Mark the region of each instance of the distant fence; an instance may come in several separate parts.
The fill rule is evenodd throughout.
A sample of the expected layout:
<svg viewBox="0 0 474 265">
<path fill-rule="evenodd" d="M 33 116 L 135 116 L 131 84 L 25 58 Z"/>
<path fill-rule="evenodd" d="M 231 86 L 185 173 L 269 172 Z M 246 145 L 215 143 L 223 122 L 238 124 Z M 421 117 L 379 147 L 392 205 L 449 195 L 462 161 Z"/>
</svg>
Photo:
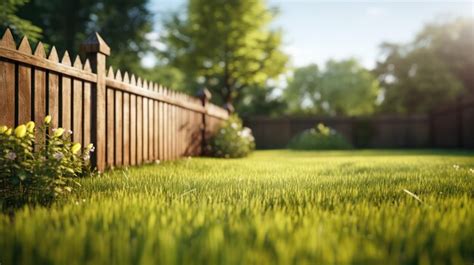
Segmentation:
<svg viewBox="0 0 474 265">
<path fill-rule="evenodd" d="M 282 148 L 286 147 L 291 138 L 306 129 L 311 128 L 316 124 L 321 122 L 335 129 L 342 134 L 357 147 L 374 148 L 474 148 L 474 98 L 463 98 L 453 105 L 442 107 L 426 115 L 398 116 L 380 116 L 364 118 L 329 117 L 290 117 L 278 118 L 258 117 L 246 119 L 245 124 L 252 129 L 256 140 L 257 148 L 265 149 Z"/>
<path fill-rule="evenodd" d="M 72 63 L 67 50 L 60 61 L 54 46 L 47 57 L 42 44 L 38 43 L 33 53 L 27 37 L 22 38 L 18 49 L 10 30 L 6 29 L 0 42 L 0 124 L 14 126 L 32 120 L 41 123 L 46 115 L 53 115 L 53 126 L 74 130 L 73 141 L 86 145 L 93 142 L 97 146 L 93 161 L 99 169 L 116 166 L 136 165 L 156 160 L 168 160 L 186 156 L 200 155 L 205 142 L 215 131 L 221 121 L 228 118 L 227 111 L 208 102 L 210 94 L 202 93 L 201 99 L 170 90 L 119 70 L 115 72 L 110 68 L 106 73 L 106 58 L 110 53 L 110 49 L 97 33 L 92 36 L 80 47 L 88 58 L 83 62 L 78 55 Z"/>
</svg>

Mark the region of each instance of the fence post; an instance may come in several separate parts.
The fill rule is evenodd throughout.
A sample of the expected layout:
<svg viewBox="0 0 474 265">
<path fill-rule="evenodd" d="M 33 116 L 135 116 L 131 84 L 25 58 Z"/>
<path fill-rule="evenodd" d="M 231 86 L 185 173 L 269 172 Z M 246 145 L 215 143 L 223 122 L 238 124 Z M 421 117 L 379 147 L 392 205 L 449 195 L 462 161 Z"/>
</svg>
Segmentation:
<svg viewBox="0 0 474 265">
<path fill-rule="evenodd" d="M 207 108 L 208 103 L 212 96 L 211 92 L 206 88 L 202 88 L 197 94 L 197 95 L 201 100 L 202 105 L 204 110 L 204 112 L 202 116 L 201 133 L 201 155 L 203 155 L 206 153 L 207 139 L 207 128 L 206 124 Z"/>
<path fill-rule="evenodd" d="M 106 57 L 110 55 L 110 49 L 109 47 L 97 32 L 87 38 L 86 41 L 81 44 L 81 52 L 84 52 L 90 63 L 92 71 L 97 75 L 97 79 L 96 83 L 92 84 L 92 98 L 91 103 L 92 107 L 91 114 L 91 128 L 92 130 L 91 139 L 96 148 L 92 160 L 93 164 L 97 166 L 98 170 L 102 171 L 105 167 L 106 163 L 106 85 Z"/>
<path fill-rule="evenodd" d="M 229 103 L 225 103 L 223 106 L 223 107 L 228 113 L 230 116 L 233 112 L 234 114 L 235 109 L 232 104 L 228 102 Z"/>
</svg>

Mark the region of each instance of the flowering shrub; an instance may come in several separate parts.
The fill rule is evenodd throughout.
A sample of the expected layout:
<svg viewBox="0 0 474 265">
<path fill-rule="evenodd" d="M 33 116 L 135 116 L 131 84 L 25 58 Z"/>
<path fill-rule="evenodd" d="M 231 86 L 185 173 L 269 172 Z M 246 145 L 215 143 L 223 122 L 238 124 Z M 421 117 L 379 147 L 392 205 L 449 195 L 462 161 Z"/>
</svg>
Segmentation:
<svg viewBox="0 0 474 265">
<path fill-rule="evenodd" d="M 245 157 L 252 151 L 255 149 L 255 145 L 254 138 L 250 129 L 251 128 L 243 127 L 242 122 L 239 117 L 235 115 L 230 117 L 227 121 L 225 121 L 216 134 L 211 140 L 208 149 L 209 152 L 212 156 L 230 158 Z"/>
<path fill-rule="evenodd" d="M 94 152 L 94 146 L 90 144 L 82 150 L 81 145 L 70 141 L 71 131 L 66 131 L 62 128 L 52 129 L 49 134 L 51 117 L 47 115 L 42 126 L 35 128 L 35 123 L 31 121 L 26 124 L 20 125 L 14 129 L 6 126 L 0 126 L 0 205 L 3 210 L 16 208 L 26 204 L 50 205 L 58 196 L 72 192 L 74 186 L 80 185 L 73 179 L 91 174 L 90 159 L 90 152 Z"/>
<path fill-rule="evenodd" d="M 320 123 L 313 128 L 309 129 L 297 135 L 292 139 L 288 145 L 289 149 L 308 150 L 313 150 L 336 149 L 349 149 L 353 146 L 340 134 L 333 129 L 330 128 L 321 123 Z"/>
</svg>

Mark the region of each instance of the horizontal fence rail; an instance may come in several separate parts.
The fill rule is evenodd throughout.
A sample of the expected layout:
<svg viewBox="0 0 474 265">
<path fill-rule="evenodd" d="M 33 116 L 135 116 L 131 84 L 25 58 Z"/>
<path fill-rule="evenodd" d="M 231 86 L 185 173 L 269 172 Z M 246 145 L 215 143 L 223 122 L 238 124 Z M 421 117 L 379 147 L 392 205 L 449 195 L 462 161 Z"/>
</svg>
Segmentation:
<svg viewBox="0 0 474 265">
<path fill-rule="evenodd" d="M 46 115 L 51 115 L 53 119 L 52 127 L 62 127 L 73 132 L 73 141 L 86 145 L 92 142 L 97 148 L 92 162 L 101 170 L 107 167 L 137 165 L 158 160 L 170 160 L 185 156 L 200 156 L 207 141 L 215 132 L 222 121 L 228 119 L 228 111 L 210 103 L 207 92 L 198 98 L 174 91 L 126 72 L 106 70 L 106 59 L 111 50 L 97 33 L 88 38 L 81 47 L 87 58 L 83 61 L 78 55 L 72 62 L 67 50 L 60 60 L 54 46 L 47 56 L 41 41 L 32 51 L 27 37 L 23 37 L 18 47 L 9 29 L 7 29 L 0 40 L 0 88 L 2 99 L 0 103 L 0 123 L 9 126 L 16 126 L 31 120 L 41 123 Z"/>
</svg>

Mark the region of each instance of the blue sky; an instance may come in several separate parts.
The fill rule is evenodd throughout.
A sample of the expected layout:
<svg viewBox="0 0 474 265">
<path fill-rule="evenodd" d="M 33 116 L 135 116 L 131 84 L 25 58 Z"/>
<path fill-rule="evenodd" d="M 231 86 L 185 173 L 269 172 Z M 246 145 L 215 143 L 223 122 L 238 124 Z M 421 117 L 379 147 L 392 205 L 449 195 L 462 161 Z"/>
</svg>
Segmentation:
<svg viewBox="0 0 474 265">
<path fill-rule="evenodd" d="M 280 13 L 274 22 L 274 26 L 282 28 L 284 32 L 284 50 L 290 55 L 292 66 L 301 66 L 311 63 L 322 64 L 330 58 L 341 59 L 351 57 L 358 58 L 367 68 L 372 68 L 379 53 L 378 45 L 383 41 L 396 42 L 408 42 L 428 22 L 438 19 L 444 19 L 454 16 L 474 17 L 474 1 L 389 1 L 385 0 L 373 1 L 328 1 L 306 0 L 267 0 L 269 6 L 279 8 Z M 155 14 L 158 27 L 161 16 L 169 12 L 184 7 L 186 0 L 152 0 L 150 8 Z"/>
</svg>

